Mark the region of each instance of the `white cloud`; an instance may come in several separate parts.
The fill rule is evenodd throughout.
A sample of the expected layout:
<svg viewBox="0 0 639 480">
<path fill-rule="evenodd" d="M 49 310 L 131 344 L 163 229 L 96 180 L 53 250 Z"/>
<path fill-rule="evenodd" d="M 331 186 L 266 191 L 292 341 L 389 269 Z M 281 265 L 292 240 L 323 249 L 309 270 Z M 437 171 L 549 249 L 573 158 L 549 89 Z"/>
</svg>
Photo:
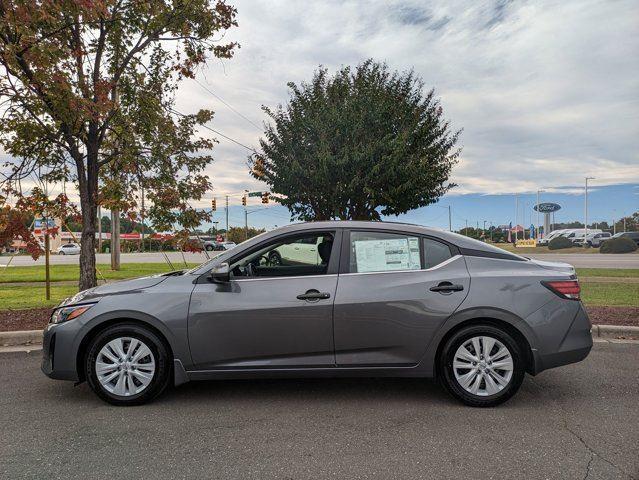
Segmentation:
<svg viewBox="0 0 639 480">
<path fill-rule="evenodd" d="M 239 26 L 230 36 L 243 44 L 232 61 L 212 62 L 199 80 L 257 124 L 265 120 L 259 106 L 284 103 L 288 97 L 286 82 L 308 80 L 319 63 L 333 70 L 344 64 L 355 64 L 369 57 L 388 62 L 391 67 L 403 70 L 414 68 L 429 86 L 434 86 L 454 127 L 465 129 L 460 140 L 464 147 L 461 162 L 454 170 L 452 180 L 460 185 L 454 193 L 499 193 L 582 184 L 585 174 L 597 177 L 599 185 L 639 181 L 639 96 L 639 67 L 632 59 L 639 55 L 639 7 L 631 1 L 601 2 L 575 0 L 564 2 L 390 2 L 282 2 L 264 1 L 237 2 Z M 257 147 L 260 132 L 194 83 L 180 90 L 179 101 L 183 111 L 207 106 L 217 110 L 212 126 L 246 144 Z M 218 191 L 260 187 L 246 172 L 246 150 L 222 140 L 215 152 L 216 162 L 210 169 Z"/>
</svg>

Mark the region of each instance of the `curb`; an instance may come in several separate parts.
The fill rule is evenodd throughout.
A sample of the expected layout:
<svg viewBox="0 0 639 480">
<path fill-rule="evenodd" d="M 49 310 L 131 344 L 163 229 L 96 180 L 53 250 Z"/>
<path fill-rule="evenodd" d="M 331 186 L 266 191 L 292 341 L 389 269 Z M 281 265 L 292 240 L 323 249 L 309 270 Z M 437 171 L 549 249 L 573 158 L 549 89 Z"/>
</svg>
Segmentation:
<svg viewBox="0 0 639 480">
<path fill-rule="evenodd" d="M 0 332 L 0 347 L 7 347 L 42 344 L 43 334 L 42 330 L 33 330 L 29 331 L 18 331 Z M 593 325 L 591 331 L 593 338 L 602 338 L 613 339 L 620 338 L 625 339 L 629 337 L 639 339 L 639 327 L 631 326 L 599 325 Z"/>
<path fill-rule="evenodd" d="M 0 346 L 14 346 L 23 345 L 42 344 L 43 334 L 42 330 L 32 330 L 30 331 L 18 331 L 0 332 Z"/>
</svg>

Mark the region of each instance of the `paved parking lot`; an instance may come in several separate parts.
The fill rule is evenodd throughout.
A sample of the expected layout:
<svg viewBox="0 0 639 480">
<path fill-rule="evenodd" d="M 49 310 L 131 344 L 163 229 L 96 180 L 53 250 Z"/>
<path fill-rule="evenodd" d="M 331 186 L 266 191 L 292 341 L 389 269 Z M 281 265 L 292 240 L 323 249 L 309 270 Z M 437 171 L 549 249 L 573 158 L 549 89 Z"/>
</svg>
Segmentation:
<svg viewBox="0 0 639 480">
<path fill-rule="evenodd" d="M 51 381 L 39 373 L 39 352 L 0 354 L 0 479 L 68 479 L 139 478 L 160 479 L 203 478 L 212 479 L 414 479 L 425 478 L 522 479 L 639 479 L 639 344 L 598 343 L 586 361 L 526 378 L 520 393 L 508 403 L 496 409 L 471 409 L 454 402 L 434 382 L 416 379 L 377 379 L 230 381 L 186 384 L 146 407 L 118 408 L 101 403 L 84 384 L 74 388 L 70 383 Z"/>
</svg>

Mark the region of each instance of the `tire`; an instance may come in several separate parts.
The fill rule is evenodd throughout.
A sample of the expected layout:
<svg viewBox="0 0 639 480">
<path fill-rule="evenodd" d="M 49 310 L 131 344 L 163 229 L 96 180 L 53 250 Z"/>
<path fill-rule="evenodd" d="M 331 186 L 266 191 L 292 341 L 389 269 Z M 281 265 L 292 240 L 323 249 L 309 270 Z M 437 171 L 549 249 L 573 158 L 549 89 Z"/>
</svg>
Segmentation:
<svg viewBox="0 0 639 480">
<path fill-rule="evenodd" d="M 205 248 L 206 251 L 212 251 L 214 250 L 213 246 L 209 245 L 206 245 Z"/>
<path fill-rule="evenodd" d="M 477 407 L 491 407 L 501 404 L 513 396 L 521 386 L 525 373 L 524 357 L 520 347 L 514 338 L 507 332 L 493 325 L 483 324 L 465 327 L 454 333 L 443 346 L 439 359 L 439 378 L 449 393 L 468 406 Z M 476 356 L 475 341 L 479 337 L 480 356 Z M 484 348 L 490 348 L 489 357 L 482 357 Z M 493 368 L 493 364 L 503 366 L 504 369 Z M 507 350 L 506 356 L 501 347 Z M 466 352 L 461 349 L 466 347 Z M 465 386 L 461 384 L 469 382 Z M 470 357 L 465 354 L 470 353 Z M 465 368 L 467 363 L 469 368 Z"/>
<path fill-rule="evenodd" d="M 171 377 L 171 359 L 167 348 L 161 338 L 150 330 L 137 324 L 122 323 L 108 327 L 97 335 L 89 344 L 85 361 L 85 377 L 91 389 L 103 400 L 114 405 L 122 406 L 139 405 L 150 401 L 159 395 L 169 384 Z M 123 356 L 117 354 L 118 351 L 129 356 L 125 358 L 135 361 L 120 363 L 113 361 Z M 97 370 L 99 364 L 104 371 L 99 380 Z M 116 375 L 110 383 L 104 381 L 112 374 Z M 111 348 L 113 345 L 120 346 L 120 350 Z M 133 353 L 127 350 L 134 346 Z M 147 347 L 149 354 L 142 348 Z"/>
<path fill-rule="evenodd" d="M 65 255 L 64 251 L 61 250 L 58 254 L 61 255 Z"/>
</svg>

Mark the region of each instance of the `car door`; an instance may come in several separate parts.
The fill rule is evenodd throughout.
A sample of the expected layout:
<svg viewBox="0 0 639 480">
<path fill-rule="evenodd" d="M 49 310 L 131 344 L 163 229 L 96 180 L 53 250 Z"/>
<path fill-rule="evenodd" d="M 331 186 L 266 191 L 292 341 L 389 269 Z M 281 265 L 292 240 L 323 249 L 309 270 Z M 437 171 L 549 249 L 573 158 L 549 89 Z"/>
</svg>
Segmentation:
<svg viewBox="0 0 639 480">
<path fill-rule="evenodd" d="M 237 368 L 266 368 L 334 366 L 333 311 L 339 261 L 340 230 L 321 230 L 293 234 L 260 244 L 246 252 L 240 252 L 229 261 L 232 272 L 230 281 L 222 284 L 198 282 L 192 293 L 188 322 L 188 335 L 194 364 L 200 369 Z M 293 265 L 271 264 L 269 253 L 283 246 L 287 247 L 299 238 L 322 238 L 324 257 L 316 262 Z"/>
<path fill-rule="evenodd" d="M 417 364 L 423 355 L 433 335 L 441 325 L 457 308 L 467 295 L 470 281 L 464 258 L 458 254 L 456 248 L 436 239 L 424 237 L 409 233 L 354 230 L 343 234 L 342 259 L 337 293 L 334 308 L 335 349 L 337 366 L 408 366 Z"/>
</svg>

